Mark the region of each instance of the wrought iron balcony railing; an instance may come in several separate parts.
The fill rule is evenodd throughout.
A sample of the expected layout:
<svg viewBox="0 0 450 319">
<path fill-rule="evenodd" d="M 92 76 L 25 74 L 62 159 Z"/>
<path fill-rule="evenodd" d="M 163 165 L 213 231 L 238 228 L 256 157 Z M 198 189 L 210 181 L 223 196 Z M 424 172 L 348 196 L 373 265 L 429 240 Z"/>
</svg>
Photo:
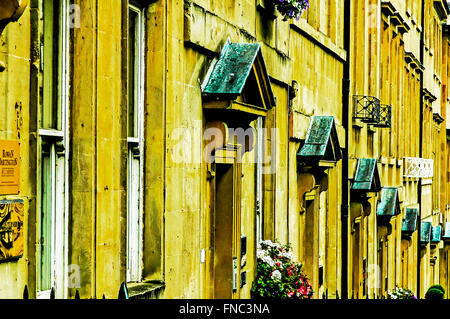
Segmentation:
<svg viewBox="0 0 450 319">
<path fill-rule="evenodd" d="M 360 119 L 362 122 L 370 124 L 376 124 L 380 122 L 380 101 L 378 98 L 371 96 L 355 95 L 353 96 L 354 108 L 354 112 L 353 119 Z"/>
<path fill-rule="evenodd" d="M 391 126 L 391 106 L 389 105 L 382 104 L 380 105 L 379 114 L 379 122 L 375 124 L 373 126 L 385 128 L 390 128 Z"/>
</svg>

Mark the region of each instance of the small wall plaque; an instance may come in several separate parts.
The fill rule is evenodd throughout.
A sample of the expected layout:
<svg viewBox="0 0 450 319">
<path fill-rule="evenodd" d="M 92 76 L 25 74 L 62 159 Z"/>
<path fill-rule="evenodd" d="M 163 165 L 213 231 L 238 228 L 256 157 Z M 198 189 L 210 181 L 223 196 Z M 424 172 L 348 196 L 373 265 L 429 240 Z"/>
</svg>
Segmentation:
<svg viewBox="0 0 450 319">
<path fill-rule="evenodd" d="M 19 194 L 20 184 L 20 145 L 18 141 L 0 141 L 0 195 L 14 195 Z"/>
</svg>

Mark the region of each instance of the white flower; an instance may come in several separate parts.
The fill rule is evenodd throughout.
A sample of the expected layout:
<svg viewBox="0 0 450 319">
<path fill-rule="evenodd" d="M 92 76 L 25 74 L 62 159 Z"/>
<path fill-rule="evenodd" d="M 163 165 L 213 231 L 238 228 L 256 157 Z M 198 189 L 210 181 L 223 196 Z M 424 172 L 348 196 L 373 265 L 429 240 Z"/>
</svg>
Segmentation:
<svg viewBox="0 0 450 319">
<path fill-rule="evenodd" d="M 271 277 L 274 280 L 281 280 L 281 275 L 280 271 L 276 270 L 272 272 Z"/>
<path fill-rule="evenodd" d="M 282 251 L 281 256 L 286 258 L 290 260 L 294 259 L 293 258 L 293 254 L 290 252 L 283 252 Z"/>
<path fill-rule="evenodd" d="M 263 260 L 261 259 L 265 258 L 263 257 L 266 256 L 266 252 L 263 250 L 258 249 L 257 252 L 257 259 Z"/>
<path fill-rule="evenodd" d="M 264 256 L 262 259 L 263 262 L 267 264 L 271 267 L 274 267 L 275 265 L 275 263 L 270 256 Z"/>
<path fill-rule="evenodd" d="M 274 243 L 271 242 L 273 241 L 267 240 L 266 240 L 262 242 L 262 244 L 270 247 L 274 247 Z"/>
</svg>

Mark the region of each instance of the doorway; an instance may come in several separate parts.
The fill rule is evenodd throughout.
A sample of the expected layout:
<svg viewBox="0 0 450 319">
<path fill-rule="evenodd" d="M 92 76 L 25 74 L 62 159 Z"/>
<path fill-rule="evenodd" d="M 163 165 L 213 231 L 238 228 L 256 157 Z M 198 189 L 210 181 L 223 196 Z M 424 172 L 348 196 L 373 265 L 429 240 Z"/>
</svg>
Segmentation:
<svg viewBox="0 0 450 319">
<path fill-rule="evenodd" d="M 239 293 L 240 279 L 238 275 L 240 272 L 240 259 L 238 254 L 240 247 L 240 216 L 239 185 L 240 177 L 239 166 L 235 164 L 215 164 L 214 210 L 212 225 L 213 249 L 212 267 L 213 269 L 213 282 L 212 293 L 214 299 L 228 299 L 239 298 Z"/>
</svg>

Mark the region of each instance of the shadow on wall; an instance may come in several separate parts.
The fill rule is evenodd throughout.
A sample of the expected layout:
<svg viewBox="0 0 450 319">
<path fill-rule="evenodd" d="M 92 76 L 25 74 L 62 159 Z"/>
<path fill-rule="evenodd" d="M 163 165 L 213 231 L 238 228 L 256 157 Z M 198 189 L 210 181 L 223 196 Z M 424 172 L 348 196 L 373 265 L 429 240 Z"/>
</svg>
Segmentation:
<svg viewBox="0 0 450 319">
<path fill-rule="evenodd" d="M 14 22 L 18 20 L 22 15 L 27 5 L 29 0 L 0 0 L 0 36 L 5 28 L 9 22 Z M 0 61 L 0 72 L 3 72 L 6 68 L 5 62 Z"/>
</svg>

